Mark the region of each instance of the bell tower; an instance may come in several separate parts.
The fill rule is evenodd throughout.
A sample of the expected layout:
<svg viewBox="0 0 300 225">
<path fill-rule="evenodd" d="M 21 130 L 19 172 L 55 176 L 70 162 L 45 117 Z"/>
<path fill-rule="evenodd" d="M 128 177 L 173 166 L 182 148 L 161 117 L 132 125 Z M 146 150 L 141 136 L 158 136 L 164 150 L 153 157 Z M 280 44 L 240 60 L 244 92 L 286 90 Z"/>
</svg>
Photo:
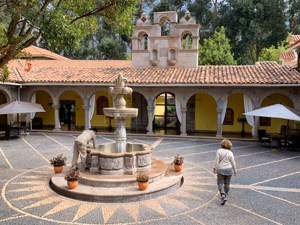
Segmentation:
<svg viewBox="0 0 300 225">
<path fill-rule="evenodd" d="M 133 67 L 138 68 L 178 68 L 176 67 L 185 68 L 198 67 L 198 53 L 199 33 L 200 25 L 196 23 L 195 19 L 191 16 L 190 12 L 186 12 L 184 17 L 178 22 L 178 14 L 174 11 L 168 11 L 166 12 L 154 12 L 154 17 L 153 22 L 151 21 L 146 13 L 142 13 L 140 18 L 137 21 L 132 38 L 132 59 Z"/>
</svg>

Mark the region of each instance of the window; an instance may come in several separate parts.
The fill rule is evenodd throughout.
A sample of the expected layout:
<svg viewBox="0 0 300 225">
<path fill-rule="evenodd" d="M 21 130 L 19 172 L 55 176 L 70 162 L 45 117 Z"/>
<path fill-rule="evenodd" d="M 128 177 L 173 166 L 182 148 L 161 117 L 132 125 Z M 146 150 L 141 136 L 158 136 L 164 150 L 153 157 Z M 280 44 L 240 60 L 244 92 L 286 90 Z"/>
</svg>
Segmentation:
<svg viewBox="0 0 300 225">
<path fill-rule="evenodd" d="M 156 128 L 176 128 L 177 126 L 177 117 L 176 112 L 175 97 L 173 94 L 169 93 L 161 93 L 156 99 L 155 117 L 154 122 Z"/>
<path fill-rule="evenodd" d="M 108 98 L 104 96 L 100 96 L 99 98 L 98 96 L 97 103 L 97 115 L 104 115 L 103 108 L 105 108 L 109 107 L 109 103 Z"/>
<path fill-rule="evenodd" d="M 170 34 L 170 20 L 166 19 L 162 21 L 161 26 L 161 36 L 169 36 Z"/>
<path fill-rule="evenodd" d="M 192 41 L 192 35 L 188 33 L 184 35 L 183 36 L 181 41 L 182 49 L 188 49 L 186 50 L 191 49 L 192 49 L 193 46 L 191 45 L 193 44 Z"/>
<path fill-rule="evenodd" d="M 224 125 L 233 125 L 234 123 L 234 113 L 233 109 L 229 108 L 227 108 L 226 111 L 225 118 L 223 124 Z"/>
<path fill-rule="evenodd" d="M 142 37 L 141 42 L 142 46 L 142 50 L 147 50 L 148 48 L 148 35 L 146 34 L 145 33 Z"/>
<path fill-rule="evenodd" d="M 260 117 L 260 126 L 271 126 L 271 118 L 265 117 Z"/>
</svg>

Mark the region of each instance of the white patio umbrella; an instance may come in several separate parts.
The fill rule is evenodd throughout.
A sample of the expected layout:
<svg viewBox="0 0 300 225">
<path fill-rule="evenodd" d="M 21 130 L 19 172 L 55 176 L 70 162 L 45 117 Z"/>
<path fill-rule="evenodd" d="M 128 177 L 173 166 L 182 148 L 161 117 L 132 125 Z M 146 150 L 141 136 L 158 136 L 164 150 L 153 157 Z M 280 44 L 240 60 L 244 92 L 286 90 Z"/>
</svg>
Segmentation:
<svg viewBox="0 0 300 225">
<path fill-rule="evenodd" d="M 17 101 L 13 101 L 13 102 L 2 104 L 0 106 L 0 115 L 3 114 L 17 114 L 24 113 L 41 112 L 46 112 L 40 104 L 38 104 L 27 102 Z"/>
<path fill-rule="evenodd" d="M 300 121 L 300 112 L 296 110 L 289 107 L 285 106 L 281 104 L 275 104 L 273 105 L 264 107 L 251 111 L 244 113 L 244 115 L 248 115 L 253 116 L 263 117 L 278 118 L 290 120 Z"/>
</svg>

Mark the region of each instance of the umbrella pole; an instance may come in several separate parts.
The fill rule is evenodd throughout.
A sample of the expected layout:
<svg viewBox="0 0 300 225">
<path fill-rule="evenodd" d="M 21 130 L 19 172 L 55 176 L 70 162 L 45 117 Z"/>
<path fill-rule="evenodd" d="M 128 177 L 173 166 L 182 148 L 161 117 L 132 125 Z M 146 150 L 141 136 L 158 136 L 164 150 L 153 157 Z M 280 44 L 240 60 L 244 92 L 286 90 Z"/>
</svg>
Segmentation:
<svg viewBox="0 0 300 225">
<path fill-rule="evenodd" d="M 287 146 L 288 133 L 289 125 L 289 120 L 287 120 L 287 126 L 285 136 L 285 146 Z"/>
</svg>

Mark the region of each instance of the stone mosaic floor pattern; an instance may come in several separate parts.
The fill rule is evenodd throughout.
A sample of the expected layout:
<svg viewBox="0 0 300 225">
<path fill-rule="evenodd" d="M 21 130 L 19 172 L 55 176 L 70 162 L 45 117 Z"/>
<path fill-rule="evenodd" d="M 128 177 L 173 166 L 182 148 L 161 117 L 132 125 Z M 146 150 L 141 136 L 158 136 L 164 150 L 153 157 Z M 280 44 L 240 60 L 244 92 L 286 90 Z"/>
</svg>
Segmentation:
<svg viewBox="0 0 300 225">
<path fill-rule="evenodd" d="M 215 183 L 217 178 L 211 171 L 216 150 L 219 146 L 220 140 L 213 139 L 209 140 L 194 139 L 173 139 L 165 137 L 154 137 L 136 136 L 128 137 L 128 141 L 148 143 L 155 146 L 153 157 L 169 163 L 177 153 L 183 155 L 185 160 L 183 173 L 184 182 L 181 188 L 169 194 L 148 200 L 128 203 L 101 203 L 85 202 L 62 197 L 49 188 L 49 180 L 54 170 L 49 164 L 49 159 L 61 153 L 67 156 L 69 164 L 72 156 L 72 147 L 76 134 L 58 134 L 52 133 L 38 134 L 32 133 L 29 137 L 6 141 L 0 141 L 0 185 L 1 189 L 0 210 L 0 224 L 125 224 L 243 224 L 298 224 L 300 205 L 300 153 L 286 150 L 276 151 L 258 146 L 255 142 L 239 141 L 233 141 L 234 146 L 233 150 L 239 168 L 237 177 L 232 178 L 232 191 L 227 205 L 221 206 Z M 97 143 L 113 140 L 113 136 L 107 135 L 97 135 Z"/>
</svg>

